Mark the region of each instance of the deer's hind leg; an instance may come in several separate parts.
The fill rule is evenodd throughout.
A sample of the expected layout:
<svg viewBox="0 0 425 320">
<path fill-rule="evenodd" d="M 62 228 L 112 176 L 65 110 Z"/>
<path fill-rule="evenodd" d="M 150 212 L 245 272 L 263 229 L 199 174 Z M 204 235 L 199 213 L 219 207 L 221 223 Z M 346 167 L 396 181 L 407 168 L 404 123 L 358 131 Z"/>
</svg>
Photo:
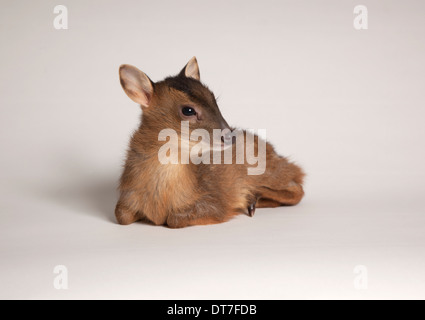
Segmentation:
<svg viewBox="0 0 425 320">
<path fill-rule="evenodd" d="M 305 194 L 301 185 L 295 182 L 290 182 L 288 187 L 282 190 L 275 190 L 268 187 L 264 187 L 260 188 L 259 197 L 256 207 L 260 208 L 269 207 L 274 207 L 288 205 L 295 205 L 299 203 Z"/>
<path fill-rule="evenodd" d="M 288 205 L 295 205 L 299 203 L 303 197 L 304 193 L 302 185 L 304 176 L 302 169 L 296 165 L 287 161 L 287 159 L 279 156 L 273 151 L 268 155 L 267 162 L 268 167 L 263 175 L 256 180 L 257 207 L 274 207 Z"/>
</svg>

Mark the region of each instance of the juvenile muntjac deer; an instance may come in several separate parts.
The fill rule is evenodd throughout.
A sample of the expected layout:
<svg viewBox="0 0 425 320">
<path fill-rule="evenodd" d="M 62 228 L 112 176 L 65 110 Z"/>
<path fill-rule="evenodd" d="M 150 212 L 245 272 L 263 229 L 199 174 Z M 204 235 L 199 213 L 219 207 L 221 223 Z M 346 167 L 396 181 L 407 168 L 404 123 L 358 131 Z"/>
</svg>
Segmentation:
<svg viewBox="0 0 425 320">
<path fill-rule="evenodd" d="M 173 129 L 181 144 L 183 139 L 182 121 L 189 124 L 191 130 L 202 129 L 212 136 L 215 129 L 231 130 L 220 111 L 213 93 L 200 82 L 200 75 L 197 61 L 194 56 L 178 75 L 159 82 L 152 82 L 148 76 L 134 66 L 122 65 L 119 70 L 121 84 L 126 94 L 135 102 L 140 104 L 143 112 L 140 126 L 131 139 L 124 170 L 119 185 L 120 197 L 115 210 L 117 221 L 124 226 L 140 220 L 148 221 L 156 225 L 165 225 L 171 228 L 175 228 L 224 222 L 237 214 L 245 213 L 253 217 L 256 208 L 273 207 L 299 204 L 304 194 L 302 185 L 304 174 L 302 169 L 276 153 L 271 145 L 267 143 L 264 148 L 266 164 L 263 174 L 251 175 L 247 174 L 247 169 L 251 164 L 233 162 L 229 164 L 205 163 L 162 163 L 159 158 L 159 151 L 167 142 L 158 138 L 163 129 Z M 254 148 L 264 140 L 254 135 Z M 230 137 L 230 149 L 235 149 L 234 137 Z M 224 134 L 221 140 L 229 142 L 229 137 Z M 179 155 L 183 152 L 179 143 Z M 234 161 L 237 152 L 232 155 Z"/>
</svg>

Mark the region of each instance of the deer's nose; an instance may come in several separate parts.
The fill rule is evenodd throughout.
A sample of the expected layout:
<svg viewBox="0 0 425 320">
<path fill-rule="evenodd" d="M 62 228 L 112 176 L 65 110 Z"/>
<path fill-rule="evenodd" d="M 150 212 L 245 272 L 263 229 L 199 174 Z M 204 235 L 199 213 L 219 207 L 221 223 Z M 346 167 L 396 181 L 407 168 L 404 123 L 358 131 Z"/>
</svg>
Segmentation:
<svg viewBox="0 0 425 320">
<path fill-rule="evenodd" d="M 226 128 L 222 130 L 222 132 L 221 141 L 226 144 L 233 144 L 234 142 L 233 136 L 231 130 L 228 128 Z"/>
</svg>

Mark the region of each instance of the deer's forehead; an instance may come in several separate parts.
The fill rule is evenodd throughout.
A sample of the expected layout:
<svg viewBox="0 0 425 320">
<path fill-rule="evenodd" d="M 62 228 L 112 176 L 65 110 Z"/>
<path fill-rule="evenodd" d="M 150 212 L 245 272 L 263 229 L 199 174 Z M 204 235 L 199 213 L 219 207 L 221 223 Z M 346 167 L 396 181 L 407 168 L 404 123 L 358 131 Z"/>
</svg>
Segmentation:
<svg viewBox="0 0 425 320">
<path fill-rule="evenodd" d="M 184 100 L 189 100 L 194 102 L 205 107 L 212 107 L 216 106 L 214 94 L 206 87 L 197 81 L 190 80 L 188 81 L 181 81 L 174 79 L 170 80 L 166 80 L 164 84 L 168 87 L 168 90 L 173 96 L 178 97 Z M 185 97 L 185 99 L 182 98 Z"/>
</svg>

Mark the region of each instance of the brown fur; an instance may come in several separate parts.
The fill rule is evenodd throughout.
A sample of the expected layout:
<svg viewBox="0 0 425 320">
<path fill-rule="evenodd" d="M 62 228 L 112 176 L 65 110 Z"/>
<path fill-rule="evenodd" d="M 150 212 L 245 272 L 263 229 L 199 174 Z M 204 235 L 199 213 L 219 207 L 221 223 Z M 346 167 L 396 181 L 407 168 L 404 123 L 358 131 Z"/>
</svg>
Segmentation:
<svg viewBox="0 0 425 320">
<path fill-rule="evenodd" d="M 266 170 L 263 175 L 247 175 L 247 164 L 161 164 L 158 159 L 158 149 L 166 142 L 158 141 L 158 133 L 165 128 L 170 128 L 180 133 L 181 120 L 190 120 L 190 129 L 203 128 L 210 132 L 214 129 L 227 127 L 227 124 L 221 115 L 213 94 L 196 79 L 186 76 L 183 69 L 179 76 L 156 83 L 152 83 L 153 92 L 134 92 L 133 86 L 127 94 L 134 100 L 142 104 L 143 113 L 141 124 L 131 140 L 124 169 L 119 186 L 120 197 L 115 210 L 117 220 L 121 224 L 126 225 L 142 219 L 147 220 L 157 225 L 166 225 L 173 228 L 224 222 L 236 214 L 245 213 L 251 203 L 257 202 L 257 207 L 275 207 L 283 205 L 294 205 L 301 201 L 304 194 L 302 186 L 304 174 L 300 168 L 277 154 L 269 143 L 266 148 L 267 155 Z M 198 113 L 197 117 L 186 119 L 178 112 L 183 105 L 195 106 Z M 126 82 L 122 74 L 121 82 L 125 91 Z M 137 100 L 142 93 L 142 101 Z M 148 87 L 145 82 L 142 89 Z M 257 137 L 255 143 L 259 142 Z"/>
</svg>

